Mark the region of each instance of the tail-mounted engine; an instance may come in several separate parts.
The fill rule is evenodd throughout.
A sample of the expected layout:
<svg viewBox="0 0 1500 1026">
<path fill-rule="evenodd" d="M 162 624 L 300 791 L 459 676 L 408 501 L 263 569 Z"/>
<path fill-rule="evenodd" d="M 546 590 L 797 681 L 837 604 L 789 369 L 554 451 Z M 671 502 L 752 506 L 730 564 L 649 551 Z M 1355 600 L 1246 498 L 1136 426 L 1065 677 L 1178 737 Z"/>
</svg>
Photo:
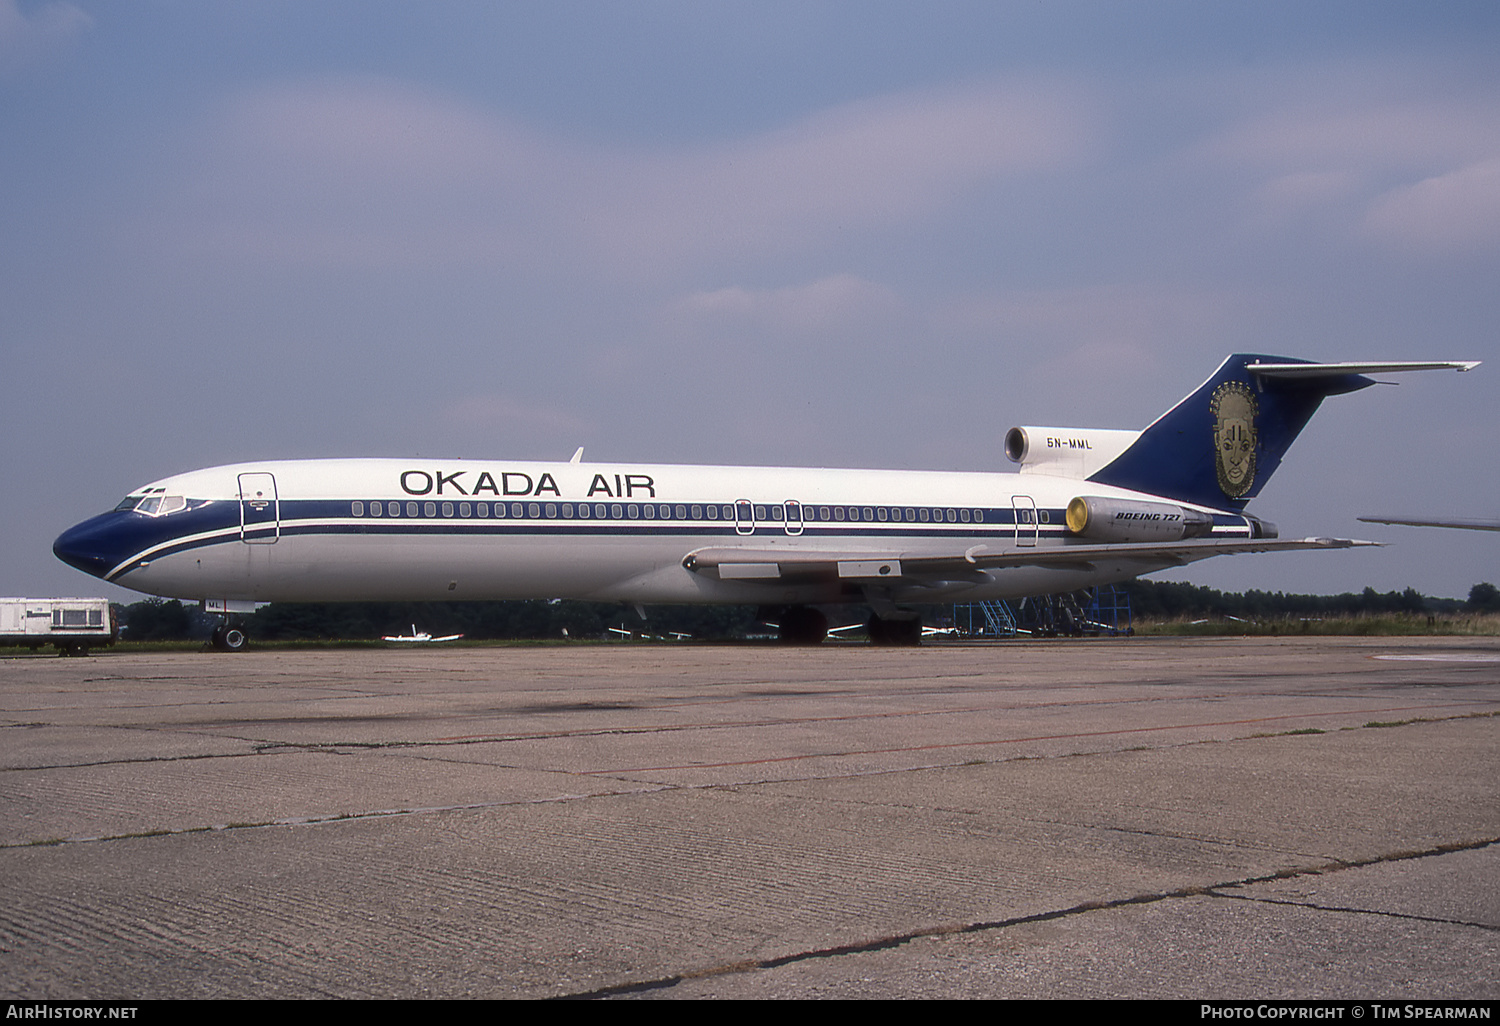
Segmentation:
<svg viewBox="0 0 1500 1026">
<path fill-rule="evenodd" d="M 1011 461 L 1020 464 L 1020 473 L 1043 473 L 1056 476 L 1084 479 L 1108 464 L 1128 448 L 1140 436 L 1140 432 L 1127 430 L 1018 426 L 1008 430 L 1004 442 L 1006 455 Z"/>
</svg>

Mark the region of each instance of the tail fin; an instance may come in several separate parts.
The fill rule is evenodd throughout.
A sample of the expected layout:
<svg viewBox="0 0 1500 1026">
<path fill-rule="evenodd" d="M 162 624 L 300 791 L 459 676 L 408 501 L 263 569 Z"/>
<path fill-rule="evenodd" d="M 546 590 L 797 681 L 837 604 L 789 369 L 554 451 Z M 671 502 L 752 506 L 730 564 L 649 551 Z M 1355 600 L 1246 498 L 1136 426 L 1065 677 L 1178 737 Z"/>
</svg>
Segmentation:
<svg viewBox="0 0 1500 1026">
<path fill-rule="evenodd" d="M 1326 364 L 1255 354 L 1237 354 L 1230 356 L 1204 384 L 1149 426 L 1129 448 L 1094 474 L 1088 480 L 1217 508 L 1240 508 L 1257 495 L 1326 396 L 1355 391 L 1376 383 L 1360 373 L 1423 369 L 1469 369 L 1473 364 L 1420 364 L 1362 363 Z"/>
</svg>

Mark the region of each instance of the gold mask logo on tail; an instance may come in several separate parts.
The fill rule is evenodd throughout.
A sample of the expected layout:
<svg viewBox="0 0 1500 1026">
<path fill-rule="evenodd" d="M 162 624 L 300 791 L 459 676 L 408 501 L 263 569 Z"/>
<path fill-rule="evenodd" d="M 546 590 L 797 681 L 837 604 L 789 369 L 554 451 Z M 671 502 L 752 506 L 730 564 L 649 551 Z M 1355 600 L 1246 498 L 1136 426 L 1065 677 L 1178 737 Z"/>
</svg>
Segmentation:
<svg viewBox="0 0 1500 1026">
<path fill-rule="evenodd" d="M 1216 389 L 1211 400 L 1210 409 L 1214 417 L 1213 437 L 1216 457 L 1217 480 L 1222 491 L 1231 498 L 1242 496 L 1250 489 L 1255 479 L 1257 436 L 1255 425 L 1258 404 L 1249 386 L 1239 382 L 1226 382 Z"/>
</svg>

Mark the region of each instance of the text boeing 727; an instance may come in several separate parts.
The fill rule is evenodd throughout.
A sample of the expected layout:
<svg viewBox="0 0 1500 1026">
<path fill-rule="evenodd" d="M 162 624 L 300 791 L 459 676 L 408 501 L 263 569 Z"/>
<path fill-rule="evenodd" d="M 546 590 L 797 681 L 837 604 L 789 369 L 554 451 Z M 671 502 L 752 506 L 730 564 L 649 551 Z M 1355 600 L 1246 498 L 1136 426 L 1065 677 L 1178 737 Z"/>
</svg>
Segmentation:
<svg viewBox="0 0 1500 1026">
<path fill-rule="evenodd" d="M 1005 450 L 1020 474 L 619 464 L 423 460 L 334 459 L 237 464 L 176 475 L 133 491 L 114 510 L 68 529 L 53 546 L 59 559 L 105 580 L 154 595 L 203 600 L 208 609 L 230 614 L 266 601 L 574 599 L 644 603 L 724 603 L 782 607 L 781 632 L 788 641 L 821 641 L 828 623 L 815 605 L 862 601 L 872 606 L 871 637 L 878 642 L 916 644 L 922 627 L 907 604 L 1020 597 L 1096 586 L 1222 554 L 1347 547 L 1364 543 L 1332 538 L 1278 539 L 1274 526 L 1244 512 L 1324 398 L 1372 385 L 1364 374 L 1423 369 L 1471 369 L 1476 363 L 1319 363 L 1241 353 L 1228 358 L 1209 380 L 1143 431 L 1018 427 L 1006 433 Z M 244 635 L 225 627 L 214 638 L 221 647 L 239 647 Z"/>
</svg>

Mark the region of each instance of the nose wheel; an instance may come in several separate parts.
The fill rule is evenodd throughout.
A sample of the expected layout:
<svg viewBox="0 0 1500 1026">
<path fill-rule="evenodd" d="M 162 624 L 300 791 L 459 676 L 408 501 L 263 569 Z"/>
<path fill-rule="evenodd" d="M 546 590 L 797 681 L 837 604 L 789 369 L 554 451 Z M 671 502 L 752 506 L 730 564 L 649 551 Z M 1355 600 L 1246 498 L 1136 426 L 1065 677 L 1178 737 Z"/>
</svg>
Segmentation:
<svg viewBox="0 0 1500 1026">
<path fill-rule="evenodd" d="M 242 629 L 228 625 L 222 625 L 214 630 L 212 637 L 212 645 L 217 650 L 227 652 L 239 652 L 245 649 L 248 639 Z"/>
</svg>

